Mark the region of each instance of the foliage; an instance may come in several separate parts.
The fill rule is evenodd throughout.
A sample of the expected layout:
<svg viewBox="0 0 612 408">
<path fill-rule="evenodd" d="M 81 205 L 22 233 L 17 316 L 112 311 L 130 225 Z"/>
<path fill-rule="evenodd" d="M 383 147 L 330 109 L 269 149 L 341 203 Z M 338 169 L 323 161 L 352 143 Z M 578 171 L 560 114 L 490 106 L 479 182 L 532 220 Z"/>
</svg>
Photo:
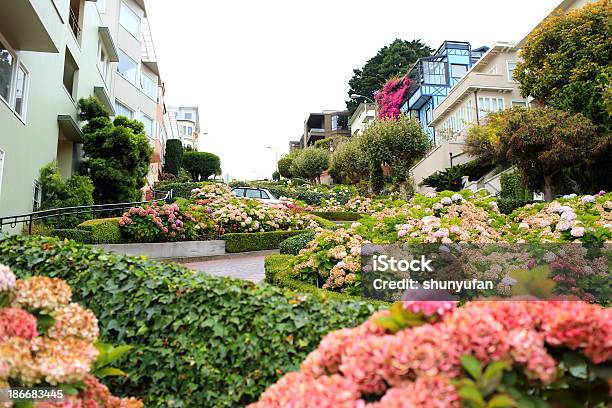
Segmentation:
<svg viewBox="0 0 612 408">
<path fill-rule="evenodd" d="M 355 184 L 367 179 L 369 174 L 368 169 L 368 159 L 361 145 L 361 138 L 357 136 L 349 139 L 343 143 L 339 144 L 333 153 L 331 160 L 331 167 L 337 171 L 343 176 L 347 178 L 351 183 Z"/>
<path fill-rule="evenodd" d="M 272 175 L 272 179 L 275 181 L 280 181 L 280 173 L 278 171 L 274 171 Z"/>
<path fill-rule="evenodd" d="M 93 205 L 93 185 L 89 177 L 78 175 L 73 175 L 64 181 L 61 176 L 56 162 L 51 162 L 40 169 L 39 180 L 41 184 L 42 193 L 41 202 L 41 210 L 45 210 L 57 208 Z M 46 224 L 59 228 L 71 228 L 84 220 L 89 218 L 90 214 L 81 214 L 77 215 L 66 215 L 56 218 L 45 220 Z"/>
<path fill-rule="evenodd" d="M 158 242 L 187 241 L 194 240 L 197 234 L 196 229 L 196 221 L 193 216 L 181 210 L 176 203 L 171 205 L 165 204 L 160 206 L 156 201 L 151 204 L 143 207 L 133 207 L 123 214 L 118 223 L 123 238 L 128 242 Z"/>
<path fill-rule="evenodd" d="M 507 199 L 527 200 L 531 198 L 532 195 L 528 193 L 530 192 L 526 189 L 522 179 L 522 175 L 516 170 L 509 173 L 507 172 L 501 175 L 500 182 L 501 185 L 500 198 Z"/>
<path fill-rule="evenodd" d="M 247 408 L 279 408 L 287 406 L 306 406 L 314 402 L 317 406 L 378 407 L 425 407 L 466 408 L 583 406 L 602 407 L 609 401 L 612 353 L 607 340 L 612 334 L 612 309 L 580 302 L 542 302 L 534 301 L 500 302 L 489 301 L 471 302 L 457 308 L 456 302 L 418 301 L 395 303 L 390 310 L 375 313 L 370 320 L 355 328 L 336 331 L 327 335 L 316 350 L 303 361 L 299 372 L 288 373 L 262 395 L 259 402 Z"/>
<path fill-rule="evenodd" d="M 443 171 L 439 171 L 425 178 L 422 182 L 422 184 L 436 189 L 439 191 L 449 190 L 447 191 L 460 191 L 463 187 L 462 177 L 467 176 L 469 181 L 477 181 L 487 173 L 493 169 L 493 165 L 489 162 L 484 161 L 481 159 L 477 159 L 467 163 L 456 165 Z"/>
<path fill-rule="evenodd" d="M 525 206 L 529 204 L 541 203 L 543 201 L 537 200 L 533 200 L 512 198 L 508 198 L 500 197 L 497 201 L 498 206 L 499 210 L 502 214 L 510 214 L 517 209 Z"/>
<path fill-rule="evenodd" d="M 278 231 L 262 232 L 240 233 L 232 233 L 224 234 L 222 237 L 226 244 L 226 252 L 233 253 L 278 249 L 281 243 L 287 239 L 304 233 L 304 230 L 294 230 L 292 231 Z"/>
<path fill-rule="evenodd" d="M 283 241 L 279 244 L 279 249 L 281 254 L 297 255 L 300 251 L 306 247 L 308 243 L 313 239 L 315 235 L 314 231 L 308 231 L 288 238 Z"/>
<path fill-rule="evenodd" d="M 92 236 L 92 232 L 80 229 L 54 229 L 48 234 L 44 234 L 46 235 L 63 239 L 68 239 L 87 244 L 94 243 Z"/>
<path fill-rule="evenodd" d="M 361 145 L 371 165 L 371 174 L 378 187 L 380 183 L 380 173 L 378 168 L 383 164 L 388 164 L 391 168 L 395 179 L 400 183 L 406 182 L 409 169 L 415 162 L 426 154 L 429 147 L 429 140 L 418 121 L 403 115 L 396 120 L 388 119 L 380 119 L 374 122 L 364 130 Z M 374 189 L 375 193 L 380 190 Z"/>
<path fill-rule="evenodd" d="M 310 213 L 312 214 L 328 220 L 337 221 L 356 221 L 360 219 L 362 215 L 356 212 L 348 211 L 314 211 Z"/>
<path fill-rule="evenodd" d="M 354 69 L 352 78 L 349 81 L 349 96 L 355 94 L 361 95 L 369 98 L 373 98 L 375 92 L 378 91 L 389 78 L 407 74 L 407 70 L 418 58 L 428 56 L 432 53 L 433 50 L 419 40 L 408 41 L 399 39 L 395 39 L 392 43 L 380 49 L 375 56 L 368 60 L 364 66 L 360 69 Z M 346 102 L 349 113 L 352 115 L 360 103 L 370 102 L 361 97 L 354 100 L 352 99 Z"/>
<path fill-rule="evenodd" d="M 288 179 L 292 178 L 293 176 L 290 169 L 293 162 L 294 155 L 289 155 L 285 156 L 280 159 L 277 164 L 278 168 L 278 170 L 281 176 Z"/>
<path fill-rule="evenodd" d="M 521 50 L 521 59 L 514 72 L 514 76 L 520 83 L 523 96 L 530 95 L 553 107 L 575 113 L 581 113 L 599 126 L 601 131 L 608 134 L 612 129 L 612 116 L 606 106 L 610 104 L 610 80 L 612 73 L 610 62 L 612 58 L 612 27 L 609 23 L 612 19 L 612 4 L 607 0 L 601 0 L 587 4 L 579 9 L 554 13 L 531 32 Z"/>
<path fill-rule="evenodd" d="M 18 276 L 43 273 L 48 276 L 64 278 L 73 288 L 73 297 L 96 313 L 99 320 L 103 341 L 116 344 L 127 343 L 135 347 L 122 364 L 129 377 L 116 379 L 114 389 L 122 394 L 141 395 L 147 407 L 237 407 L 253 402 L 261 392 L 284 373 L 298 368 L 299 363 L 329 331 L 359 324 L 373 312 L 373 307 L 364 302 L 323 300 L 315 297 L 286 293 L 269 285 L 256 285 L 243 281 L 212 277 L 177 265 L 160 263 L 141 258 L 112 255 L 71 242 L 63 242 L 50 238 L 13 236 L 0 238 L 0 262 L 10 265 Z"/>
<path fill-rule="evenodd" d="M 314 182 L 319 179 L 321 174 L 329 167 L 329 151 L 324 149 L 309 147 L 300 151 L 294 159 L 290 168 L 291 175 L 301 177 L 308 179 L 312 182 Z"/>
<path fill-rule="evenodd" d="M 173 197 L 176 198 L 180 197 L 183 198 L 191 198 L 191 191 L 202 186 L 202 182 L 175 182 L 171 181 L 169 182 L 159 182 L 154 185 L 154 189 L 161 191 L 173 191 Z"/>
<path fill-rule="evenodd" d="M 106 203 L 135 202 L 143 196 L 140 190 L 145 185 L 145 177 L 148 172 L 150 159 L 152 152 L 148 138 L 144 132 L 144 125 L 140 122 L 119 116 L 112 123 L 107 115 L 100 115 L 100 109 L 92 108 L 92 104 L 99 104 L 97 99 L 80 100 L 79 104 L 84 115 L 83 119 L 88 121 L 83 130 L 84 137 L 83 150 L 87 158 L 83 165 L 83 170 L 90 176 L 94 186 L 94 201 L 99 204 Z"/>
<path fill-rule="evenodd" d="M 170 139 L 166 141 L 166 145 L 164 159 L 165 157 L 164 171 L 173 175 L 178 176 L 183 163 L 183 149 L 182 142 L 178 139 Z"/>
<path fill-rule="evenodd" d="M 101 346 L 97 341 L 99 334 L 98 321 L 93 312 L 75 303 L 71 303 L 72 291 L 66 282 L 60 279 L 41 276 L 32 276 L 18 280 L 10 269 L 0 263 L 0 275 L 4 284 L 0 289 L 0 359 L 3 369 L 0 375 L 0 385 L 16 387 L 56 387 L 63 395 L 55 394 L 52 398 L 66 398 L 65 406 L 119 406 L 127 408 L 143 408 L 142 402 L 132 398 L 121 399 L 111 395 L 107 388 L 101 384 L 98 379 L 110 375 L 124 375 L 123 371 L 108 366 L 124 354 L 104 355 L 99 351 Z M 16 407 L 33 405 L 15 401 Z M 115 348 L 128 351 L 129 347 Z M 9 401 L 8 406 L 14 406 Z"/>
<path fill-rule="evenodd" d="M 101 244 L 116 244 L 122 242 L 122 237 L 119 225 L 120 217 L 114 217 L 112 218 L 104 218 L 89 220 L 82 223 L 77 226 L 78 229 L 91 232 L 92 243 Z"/>
<path fill-rule="evenodd" d="M 392 78 L 387 81 L 380 90 L 376 91 L 374 95 L 377 106 L 377 119 L 395 119 L 399 118 L 401 114 L 400 109 L 409 92 L 412 82 L 406 75 L 405 77 Z"/>
<path fill-rule="evenodd" d="M 189 172 L 194 181 L 204 181 L 208 179 L 212 176 L 221 174 L 220 158 L 215 154 L 207 152 L 188 151 L 183 154 L 182 166 Z"/>
</svg>

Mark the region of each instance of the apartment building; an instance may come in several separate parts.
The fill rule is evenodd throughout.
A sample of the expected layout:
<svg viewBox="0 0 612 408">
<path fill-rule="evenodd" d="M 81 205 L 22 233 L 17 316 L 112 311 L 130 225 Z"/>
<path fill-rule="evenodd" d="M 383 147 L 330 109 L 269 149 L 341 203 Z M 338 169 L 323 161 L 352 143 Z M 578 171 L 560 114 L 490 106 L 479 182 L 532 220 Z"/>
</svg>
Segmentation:
<svg viewBox="0 0 612 408">
<path fill-rule="evenodd" d="M 330 137 L 337 136 L 343 136 L 348 137 L 352 134 L 350 132 L 348 111 L 344 110 L 326 110 L 320 113 L 311 113 L 305 120 L 301 146 L 305 147 L 313 145 L 316 141 Z"/>
<path fill-rule="evenodd" d="M 423 130 L 428 133 L 432 141 L 436 144 L 436 135 L 430 124 L 433 117 L 433 112 L 436 107 L 447 95 L 449 91 L 468 71 L 489 48 L 483 47 L 472 49 L 470 42 L 452 41 L 445 41 L 432 56 L 421 58 L 415 62 L 409 70 L 408 76 L 413 82 L 406 99 L 400 108 L 401 112 L 418 119 L 422 125 Z"/>
<path fill-rule="evenodd" d="M 356 136 L 362 133 L 365 128 L 372 122 L 376 119 L 376 103 L 361 103 L 357 108 L 349 120 L 349 125 L 351 133 L 351 136 Z"/>
<path fill-rule="evenodd" d="M 189 147 L 194 150 L 198 150 L 198 146 L 200 133 L 199 108 L 196 106 L 168 106 L 166 123 L 168 128 L 172 129 L 172 133 L 167 137 L 169 138 L 180 139 L 184 147 Z"/>
<path fill-rule="evenodd" d="M 161 168 L 165 131 L 163 127 L 163 84 L 160 79 L 147 18 L 144 0 L 18 0 L 20 1 L 0 1 L 0 216 L 26 213 L 40 206 L 41 192 L 37 179 L 40 168 L 53 160 L 57 160 L 62 176 L 66 178 L 78 169 L 82 156 L 82 135 L 77 100 L 94 95 L 114 116 L 123 115 L 142 121 L 155 152 L 153 156 L 148 181 L 153 184 Z"/>
</svg>

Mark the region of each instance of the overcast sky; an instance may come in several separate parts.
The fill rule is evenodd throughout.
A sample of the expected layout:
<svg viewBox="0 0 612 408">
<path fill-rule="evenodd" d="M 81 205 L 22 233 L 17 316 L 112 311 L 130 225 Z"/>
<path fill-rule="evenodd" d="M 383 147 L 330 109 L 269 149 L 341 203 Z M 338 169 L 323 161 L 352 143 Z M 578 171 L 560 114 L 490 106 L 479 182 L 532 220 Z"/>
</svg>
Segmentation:
<svg viewBox="0 0 612 408">
<path fill-rule="evenodd" d="M 344 109 L 352 69 L 360 67 L 382 47 L 397 38 L 418 39 L 435 49 L 445 40 L 470 41 L 473 47 L 492 44 L 497 41 L 518 41 L 558 4 L 560 0 L 463 0 L 433 0 L 425 1 L 403 0 L 241 0 L 237 1 L 185 0 L 147 0 L 149 15 L 162 77 L 167 89 L 167 104 L 199 105 L 201 129 L 208 135 L 201 135 L 200 150 L 220 155 L 224 174 L 228 173 L 235 179 L 270 178 L 275 168 L 275 151 L 265 147 L 278 149 L 279 158 L 288 151 L 288 142 L 299 138 L 303 130 L 303 122 L 308 113 L 331 109 Z"/>
</svg>

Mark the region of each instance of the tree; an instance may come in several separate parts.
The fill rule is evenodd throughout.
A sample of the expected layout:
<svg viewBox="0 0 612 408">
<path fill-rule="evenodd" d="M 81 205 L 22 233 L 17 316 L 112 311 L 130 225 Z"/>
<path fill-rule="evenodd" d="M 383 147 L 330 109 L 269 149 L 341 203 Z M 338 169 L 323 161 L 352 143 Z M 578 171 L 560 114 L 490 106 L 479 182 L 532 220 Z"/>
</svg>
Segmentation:
<svg viewBox="0 0 612 408">
<path fill-rule="evenodd" d="M 492 125 L 486 123 L 485 127 L 493 126 L 488 132 L 478 132 L 478 136 L 489 135 L 491 140 L 480 144 L 490 146 L 494 163 L 516 165 L 523 176 L 528 188 L 543 192 L 546 200 L 552 200 L 555 193 L 578 192 L 590 188 L 594 167 L 599 162 L 610 163 L 610 137 L 598 134 L 595 125 L 581 114 L 573 114 L 552 108 L 534 108 L 528 109 L 516 107 L 493 115 Z M 470 132 L 467 137 L 467 145 L 478 144 Z M 576 178 L 574 174 L 579 174 L 581 178 Z"/>
<path fill-rule="evenodd" d="M 90 177 L 94 186 L 94 201 L 99 204 L 138 201 L 142 195 L 140 189 L 144 186 L 152 151 L 148 138 L 144 132 L 144 125 L 140 122 L 119 116 L 112 122 L 101 106 L 90 106 L 100 104 L 94 97 L 79 101 L 83 119 L 88 121 L 83 129 L 84 137 L 83 149 L 87 159 L 83 164 L 83 169 Z"/>
<path fill-rule="evenodd" d="M 275 181 L 280 181 L 280 173 L 278 171 L 274 171 L 272 175 L 272 179 Z"/>
<path fill-rule="evenodd" d="M 376 183 L 380 186 L 378 167 L 385 164 L 390 165 L 392 178 L 403 188 L 408 177 L 408 170 L 415 162 L 426 154 L 430 146 L 429 140 L 418 121 L 403 115 L 396 120 L 390 119 L 378 119 L 365 129 L 362 135 L 362 141 L 361 145 L 370 164 L 370 178 L 376 176 Z"/>
<path fill-rule="evenodd" d="M 320 176 L 329 166 L 329 151 L 324 149 L 309 147 L 300 151 L 293 161 L 290 171 L 294 177 L 299 177 L 308 179 L 312 182 L 320 181 Z"/>
<path fill-rule="evenodd" d="M 518 63 L 513 76 L 520 82 L 522 95 L 526 96 L 530 95 L 550 106 L 574 113 L 581 113 L 595 123 L 604 132 L 609 133 L 612 129 L 612 117 L 609 107 L 612 102 L 611 82 L 612 76 L 612 16 L 612 2 L 608 0 L 602 0 L 585 5 L 580 9 L 573 10 L 566 13 L 559 12 L 548 18 L 529 35 L 521 51 L 522 62 Z"/>
<path fill-rule="evenodd" d="M 367 180 L 369 173 L 369 164 L 368 159 L 361 145 L 361 137 L 354 137 L 338 145 L 333 153 L 331 161 L 331 168 L 338 172 L 349 180 L 352 184 L 356 184 L 363 180 Z"/>
<path fill-rule="evenodd" d="M 349 81 L 349 95 L 356 94 L 373 99 L 374 93 L 381 88 L 389 78 L 406 75 L 408 69 L 418 58 L 431 55 L 433 50 L 424 44 L 419 40 L 408 41 L 399 39 L 395 39 L 392 43 L 380 49 L 375 56 L 368 60 L 364 66 L 360 69 L 354 69 L 352 78 Z M 360 97 L 355 100 L 350 99 L 346 103 L 349 113 L 352 115 L 360 103 L 366 102 L 366 99 Z"/>
<path fill-rule="evenodd" d="M 291 165 L 292 165 L 295 154 L 290 154 L 281 158 L 277 163 L 279 172 L 282 177 L 289 179 L 293 177 L 290 168 L 291 170 Z"/>
<path fill-rule="evenodd" d="M 183 167 L 190 173 L 193 180 L 196 181 L 202 181 L 206 180 L 212 176 L 221 174 L 220 158 L 216 155 L 212 153 L 206 152 L 188 151 L 184 153 L 183 160 Z"/>
<path fill-rule="evenodd" d="M 171 139 L 166 141 L 165 157 L 164 172 L 173 174 L 177 177 L 182 166 L 183 154 L 184 150 L 181 141 L 178 139 Z"/>
</svg>

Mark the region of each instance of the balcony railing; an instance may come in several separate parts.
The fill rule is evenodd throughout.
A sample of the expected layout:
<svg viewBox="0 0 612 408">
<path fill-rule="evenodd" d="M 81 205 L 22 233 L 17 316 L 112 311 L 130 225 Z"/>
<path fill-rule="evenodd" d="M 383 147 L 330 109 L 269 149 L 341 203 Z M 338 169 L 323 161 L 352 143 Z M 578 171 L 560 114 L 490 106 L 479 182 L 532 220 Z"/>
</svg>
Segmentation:
<svg viewBox="0 0 612 408">
<path fill-rule="evenodd" d="M 82 29 L 80 25 L 79 19 L 72 8 L 70 8 L 69 11 L 69 24 L 72 31 L 74 35 L 77 40 L 80 40 L 81 33 Z"/>
</svg>

